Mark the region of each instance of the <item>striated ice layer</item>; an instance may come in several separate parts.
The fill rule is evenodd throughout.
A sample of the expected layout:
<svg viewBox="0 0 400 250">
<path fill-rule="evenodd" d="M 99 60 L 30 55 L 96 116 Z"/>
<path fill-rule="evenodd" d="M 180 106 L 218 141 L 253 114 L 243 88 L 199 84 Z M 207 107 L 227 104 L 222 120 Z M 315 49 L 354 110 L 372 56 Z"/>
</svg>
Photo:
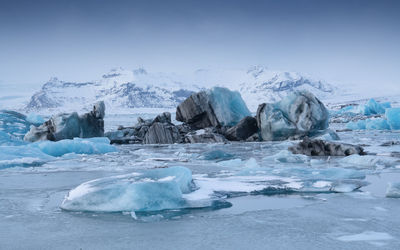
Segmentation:
<svg viewBox="0 0 400 250">
<path fill-rule="evenodd" d="M 214 112 L 219 122 L 223 126 L 233 126 L 237 124 L 240 120 L 247 116 L 250 116 L 251 114 L 245 103 L 242 98 L 239 92 L 230 90 L 226 88 L 219 87 L 215 87 L 207 91 L 207 94 Z"/>
<path fill-rule="evenodd" d="M 395 166 L 399 164 L 400 164 L 400 160 L 395 158 L 382 156 L 368 155 L 350 155 L 339 160 L 339 163 L 352 167 L 359 168 L 386 168 Z"/>
<path fill-rule="evenodd" d="M 359 114 L 367 116 L 374 115 L 385 114 L 385 110 L 391 108 L 391 103 L 387 102 L 383 102 L 383 103 L 378 102 L 373 99 L 370 99 L 366 104 L 357 106 L 348 106 L 336 111 L 331 111 L 332 115 L 344 115 L 342 114 L 350 115 L 354 115 Z"/>
<path fill-rule="evenodd" d="M 125 175 L 104 178 L 91 181 L 82 184 L 70 191 L 62 203 L 61 208 L 70 211 L 114 212 L 121 211 L 130 211 L 141 212 L 158 211 L 168 209 L 177 209 L 186 207 L 188 205 L 183 197 L 183 194 L 191 192 L 194 187 L 192 181 L 192 173 L 188 168 L 182 167 L 171 167 L 169 168 L 152 169 L 142 173 L 133 173 Z"/>
</svg>

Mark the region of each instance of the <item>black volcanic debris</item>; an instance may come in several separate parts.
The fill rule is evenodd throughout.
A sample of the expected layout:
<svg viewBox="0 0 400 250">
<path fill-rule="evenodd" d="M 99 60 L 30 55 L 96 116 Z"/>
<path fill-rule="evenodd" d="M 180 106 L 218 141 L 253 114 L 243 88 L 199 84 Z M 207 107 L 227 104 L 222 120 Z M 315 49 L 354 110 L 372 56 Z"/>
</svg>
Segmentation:
<svg viewBox="0 0 400 250">
<path fill-rule="evenodd" d="M 366 154 L 361 146 L 339 143 L 330 142 L 316 139 L 313 140 L 306 137 L 299 143 L 293 147 L 289 147 L 289 151 L 295 154 L 303 154 L 309 156 L 348 156 L 353 154 L 364 155 Z"/>
</svg>

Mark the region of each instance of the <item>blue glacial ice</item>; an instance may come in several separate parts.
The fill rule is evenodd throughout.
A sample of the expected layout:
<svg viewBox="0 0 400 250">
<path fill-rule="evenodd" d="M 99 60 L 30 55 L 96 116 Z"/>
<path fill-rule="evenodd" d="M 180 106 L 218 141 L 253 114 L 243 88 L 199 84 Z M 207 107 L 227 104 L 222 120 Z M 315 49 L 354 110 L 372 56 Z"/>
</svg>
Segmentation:
<svg viewBox="0 0 400 250">
<path fill-rule="evenodd" d="M 380 118 L 374 118 L 376 119 L 372 119 L 360 120 L 356 122 L 350 122 L 346 124 L 346 128 L 353 130 L 387 130 L 391 129 L 386 119 Z"/>
<path fill-rule="evenodd" d="M 194 189 L 191 170 L 184 167 L 171 167 L 167 168 L 150 169 L 142 173 L 133 173 L 125 175 L 109 177 L 95 180 L 84 183 L 69 192 L 62 203 L 61 208 L 65 210 L 74 211 L 111 212 L 127 211 L 142 212 L 157 211 L 169 209 L 177 209 L 186 207 L 187 203 L 182 195 L 192 192 Z"/>
<path fill-rule="evenodd" d="M 117 150 L 114 146 L 110 145 L 110 142 L 108 138 L 93 138 L 87 139 L 75 138 L 72 140 L 62 140 L 57 142 L 45 141 L 16 146 L 0 146 L 0 169 L 18 166 L 36 166 L 55 159 L 61 156 L 72 153 L 79 154 L 100 154 L 112 152 L 116 152 Z"/>
<path fill-rule="evenodd" d="M 12 111 L 0 110 L 0 145 L 20 145 L 25 143 L 22 140 L 26 132 L 29 131 L 31 124 L 28 120 L 27 122 L 26 116 L 17 112 Z"/>
<path fill-rule="evenodd" d="M 385 110 L 389 108 L 391 108 L 391 103 L 387 102 L 385 102 L 381 103 L 374 100 L 375 99 L 370 99 L 366 104 L 357 106 L 348 106 L 341 109 L 340 110 L 332 111 L 331 112 L 332 115 L 341 115 L 345 114 L 348 115 L 354 115 L 359 114 L 367 116 L 381 114 L 385 114 Z"/>
<path fill-rule="evenodd" d="M 400 108 L 390 108 L 386 110 L 385 114 L 387 121 L 389 125 L 392 130 L 400 130 Z"/>
<path fill-rule="evenodd" d="M 30 113 L 26 116 L 26 120 L 31 123 L 37 125 L 43 124 L 45 121 L 43 117 L 35 113 Z"/>
<path fill-rule="evenodd" d="M 268 103 L 260 105 L 260 106 L 257 112 L 257 121 L 260 127 L 262 139 L 267 141 L 274 140 L 284 140 L 291 137 L 312 136 L 320 134 L 328 128 L 329 124 L 329 113 L 323 104 L 312 93 L 305 91 L 297 91 L 280 100 L 282 101 L 272 104 Z"/>
<path fill-rule="evenodd" d="M 214 112 L 219 122 L 223 126 L 233 126 L 237 124 L 240 120 L 247 116 L 250 116 L 251 114 L 245 103 L 242 98 L 239 92 L 230 90 L 226 88 L 219 87 L 215 87 L 207 91 L 207 94 Z"/>
<path fill-rule="evenodd" d="M 91 138 L 83 139 L 81 138 L 67 139 L 55 142 L 51 141 L 45 141 L 33 143 L 28 146 L 39 149 L 43 152 L 49 155 L 56 157 L 62 156 L 66 154 L 72 153 L 79 154 L 101 154 L 105 153 L 116 152 L 117 150 L 114 145 L 110 145 L 110 140 L 105 137 L 99 137 L 95 138 Z"/>
<path fill-rule="evenodd" d="M 400 182 L 395 182 L 393 183 L 389 183 L 388 188 L 386 193 L 386 197 L 391 198 L 400 198 Z"/>
</svg>

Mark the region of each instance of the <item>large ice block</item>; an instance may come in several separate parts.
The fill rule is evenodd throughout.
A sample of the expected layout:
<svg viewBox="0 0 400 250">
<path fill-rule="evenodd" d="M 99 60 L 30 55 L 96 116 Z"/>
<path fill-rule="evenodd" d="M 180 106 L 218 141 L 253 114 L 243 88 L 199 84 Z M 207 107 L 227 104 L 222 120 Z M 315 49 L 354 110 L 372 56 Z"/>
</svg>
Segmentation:
<svg viewBox="0 0 400 250">
<path fill-rule="evenodd" d="M 184 167 L 171 167 L 169 168 L 161 168 L 148 170 L 142 173 L 134 173 L 125 175 L 109 177 L 95 180 L 84 183 L 69 192 L 61 206 L 62 209 L 73 211 L 114 212 L 121 211 L 156 211 L 168 209 L 177 209 L 185 207 L 185 200 L 182 195 L 193 191 L 194 185 L 192 181 L 192 175 L 190 170 Z"/>
<path fill-rule="evenodd" d="M 400 130 L 400 108 L 389 108 L 391 109 L 387 109 L 385 113 L 386 118 L 389 125 L 392 130 Z"/>
</svg>

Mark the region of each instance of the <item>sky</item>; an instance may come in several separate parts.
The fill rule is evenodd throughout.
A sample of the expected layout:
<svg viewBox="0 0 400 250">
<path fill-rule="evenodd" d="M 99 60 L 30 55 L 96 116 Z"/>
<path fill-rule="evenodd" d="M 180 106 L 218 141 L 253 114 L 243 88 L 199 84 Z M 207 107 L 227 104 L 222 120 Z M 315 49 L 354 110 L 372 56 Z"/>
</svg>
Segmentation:
<svg viewBox="0 0 400 250">
<path fill-rule="evenodd" d="M 148 71 L 186 73 L 202 68 L 234 69 L 247 68 L 253 65 L 263 65 L 273 69 L 306 73 L 330 82 L 375 88 L 382 87 L 391 88 L 400 87 L 399 75 L 400 63 L 400 1 L 336 0 L 274 0 L 184 1 L 128 1 L 54 0 L 44 1 L 0 0 L 0 84 L 11 84 L 18 86 L 43 83 L 53 76 L 70 81 L 86 81 L 98 79 L 112 68 L 121 67 L 128 69 L 143 67 Z"/>
</svg>

